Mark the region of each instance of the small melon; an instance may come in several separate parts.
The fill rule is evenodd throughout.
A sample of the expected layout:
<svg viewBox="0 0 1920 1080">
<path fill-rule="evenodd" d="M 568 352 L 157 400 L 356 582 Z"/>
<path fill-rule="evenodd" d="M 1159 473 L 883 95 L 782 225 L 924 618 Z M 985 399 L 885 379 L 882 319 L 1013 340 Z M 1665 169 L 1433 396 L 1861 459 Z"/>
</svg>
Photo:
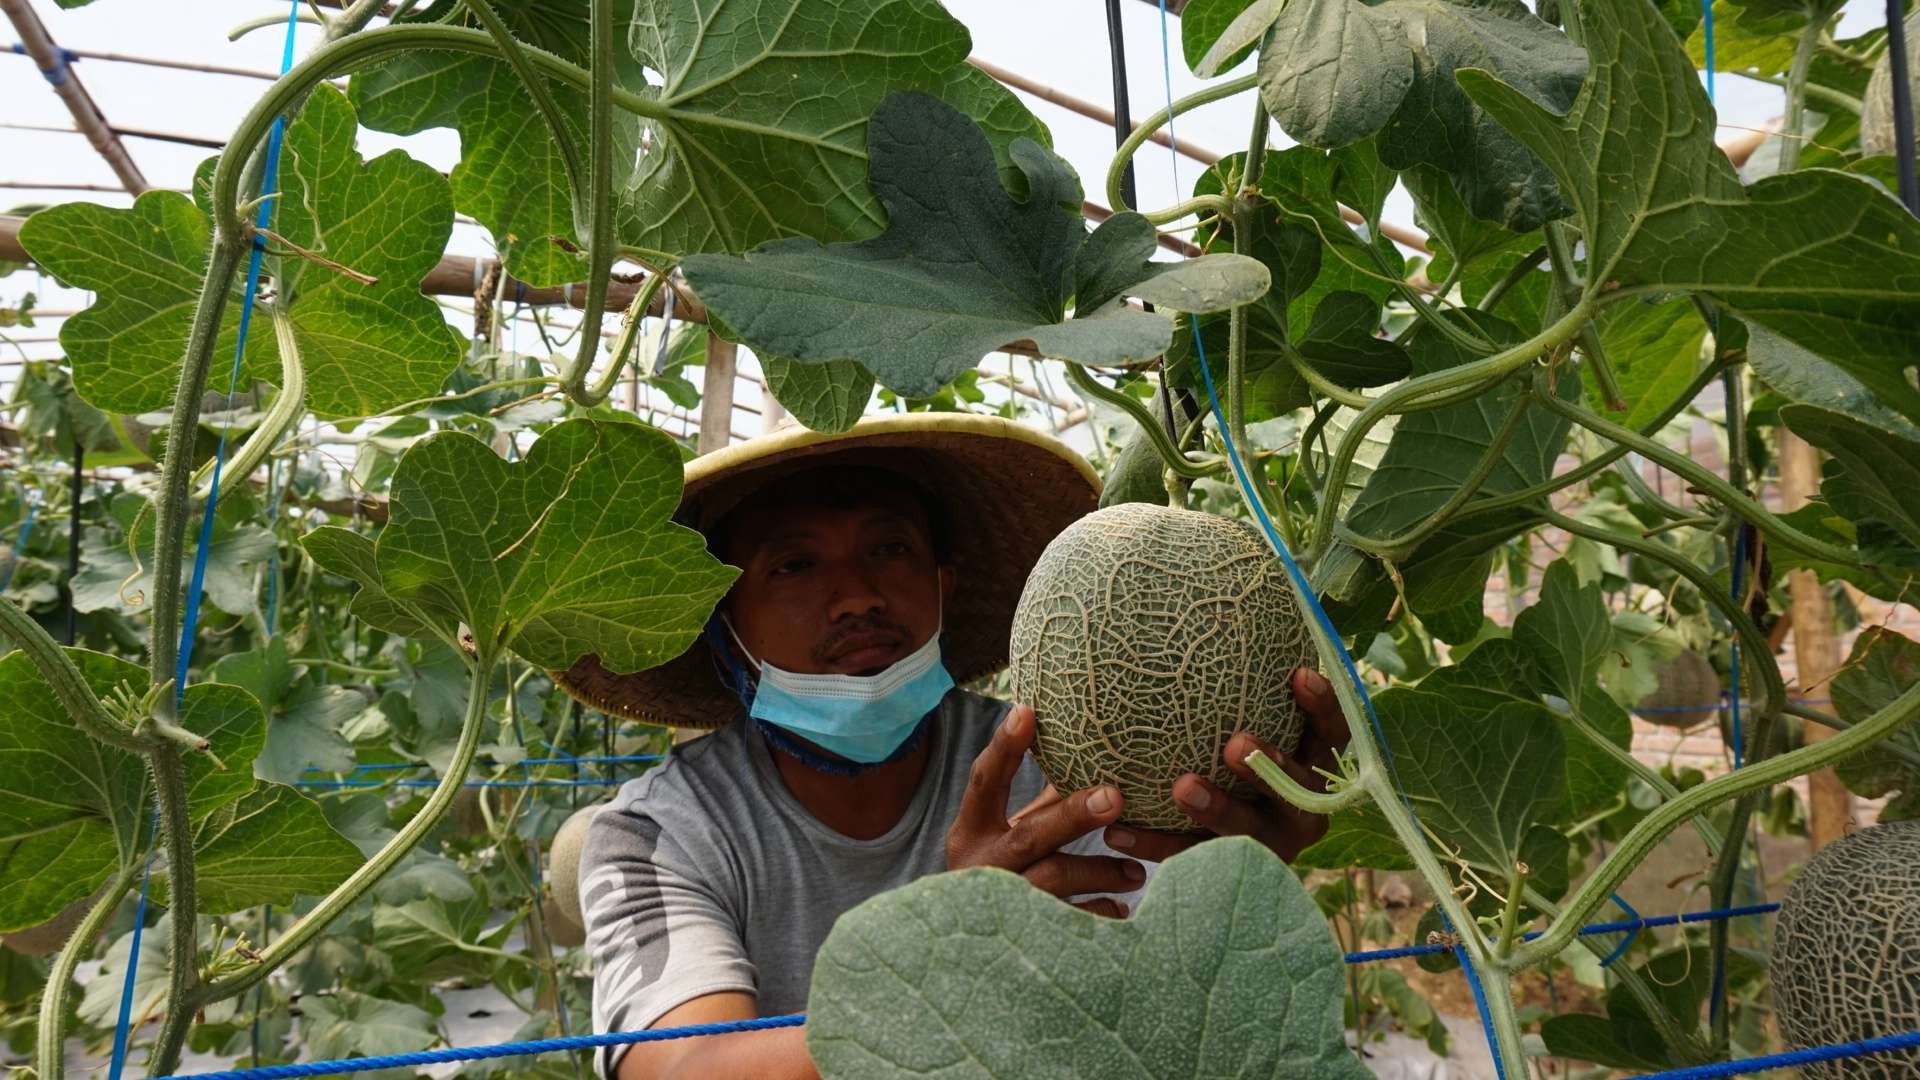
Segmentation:
<svg viewBox="0 0 1920 1080">
<path fill-rule="evenodd" d="M 543 924 L 549 944 L 558 948 L 575 948 L 584 944 L 586 936 L 584 928 L 565 911 L 555 897 L 550 895 L 541 900 L 541 911 Z"/>
<path fill-rule="evenodd" d="M 1064 793 L 1107 782 L 1119 787 L 1125 802 L 1122 821 L 1148 829 L 1193 830 L 1196 824 L 1171 798 L 1171 783 L 1183 773 L 1194 772 L 1234 792 L 1246 787 L 1223 763 L 1223 747 L 1234 730 L 1246 730 L 1289 753 L 1298 745 L 1303 723 L 1289 686 L 1294 670 L 1314 663 L 1314 647 L 1282 565 L 1249 525 L 1219 516 L 1147 503 L 1126 503 L 1100 509 L 1072 524 L 1047 546 L 1027 581 L 1013 620 L 1010 648 L 1014 699 L 1036 710 L 1035 756 L 1048 779 Z"/>
<path fill-rule="evenodd" d="M 550 859 L 547 877 L 559 913 L 576 926 L 585 927 L 585 922 L 578 878 L 581 855 L 592 818 L 607 804 L 602 803 L 582 807 L 574 812 L 562 825 L 549 846 Z"/>
<path fill-rule="evenodd" d="M 1867 155 L 1891 155 L 1896 151 L 1897 140 L 1893 116 L 1892 90 L 1893 86 L 1891 51 L 1883 51 L 1871 74 L 1863 99 L 1863 106 L 1859 122 L 1861 150 Z M 1920 9 L 1906 16 L 1905 26 L 1909 83 L 1915 100 L 1920 101 Z M 1920 132 L 1914 137 L 1920 145 Z"/>
<path fill-rule="evenodd" d="M 1791 1047 L 1808 1048 L 1920 1030 L 1920 820 L 1876 824 L 1828 845 L 1807 862 L 1784 899 L 1775 926 L 1769 971 L 1779 1028 Z M 1889 1080 L 1920 1075 L 1920 1048 L 1803 1066 L 1800 1074 L 1807 1080 Z"/>
<path fill-rule="evenodd" d="M 1635 713 L 1650 723 L 1671 728 L 1690 728 L 1718 715 L 1721 690 L 1720 678 L 1710 662 L 1698 652 L 1688 649 L 1661 663 L 1656 670 L 1657 688 L 1635 706 Z"/>
</svg>

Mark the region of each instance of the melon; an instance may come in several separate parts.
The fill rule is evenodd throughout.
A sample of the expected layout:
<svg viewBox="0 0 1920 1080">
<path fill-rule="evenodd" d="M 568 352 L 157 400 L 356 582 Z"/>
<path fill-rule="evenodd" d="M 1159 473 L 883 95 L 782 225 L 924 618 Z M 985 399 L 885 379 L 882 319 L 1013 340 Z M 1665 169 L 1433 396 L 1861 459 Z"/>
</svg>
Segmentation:
<svg viewBox="0 0 1920 1080">
<path fill-rule="evenodd" d="M 1295 669 L 1312 664 L 1315 650 L 1283 567 L 1251 526 L 1219 516 L 1147 503 L 1128 503 L 1103 508 L 1076 521 L 1048 544 L 1029 577 L 1014 615 L 1010 645 L 1013 697 L 1036 711 L 1035 757 L 1048 780 L 1064 793 L 1103 783 L 1117 786 L 1125 799 L 1122 821 L 1145 828 L 1187 832 L 1196 824 L 1172 799 L 1171 785 L 1182 773 L 1195 772 L 1234 793 L 1248 787 L 1224 767 L 1223 746 L 1234 730 L 1246 730 L 1290 753 L 1299 743 L 1303 722 L 1289 685 Z"/>
<path fill-rule="evenodd" d="M 555 897 L 547 896 L 541 900 L 541 911 L 544 929 L 550 945 L 559 948 L 575 948 L 584 944 L 586 936 L 584 928 L 565 911 Z"/>
<path fill-rule="evenodd" d="M 1694 650 L 1684 650 L 1656 667 L 1657 688 L 1636 705 L 1635 711 L 1643 720 L 1665 727 L 1690 728 L 1718 715 L 1721 690 L 1720 678 L 1708 659 Z"/>
<path fill-rule="evenodd" d="M 1891 51 L 1882 54 L 1873 70 L 1864 96 L 1860 122 L 1860 140 L 1862 152 L 1869 155 L 1890 155 L 1895 152 L 1897 140 L 1893 116 Z M 1905 24 L 1908 73 L 1916 108 L 1920 108 L 1920 9 L 1907 15 Z M 1920 134 L 1916 134 L 1916 143 L 1920 143 Z"/>
<path fill-rule="evenodd" d="M 1920 820 L 1878 824 L 1828 845 L 1807 862 L 1782 903 L 1775 927 L 1769 971 L 1780 1032 L 1793 1048 L 1808 1048 L 1920 1030 Z M 1920 1048 L 1898 1052 L 1804 1065 L 1800 1075 L 1808 1080 L 1889 1080 L 1920 1075 Z"/>
<path fill-rule="evenodd" d="M 607 805 L 603 803 L 580 807 L 562 825 L 549 846 L 550 859 L 548 871 L 548 880 L 559 914 L 577 927 L 586 926 L 578 879 L 581 855 L 592 818 Z"/>
</svg>

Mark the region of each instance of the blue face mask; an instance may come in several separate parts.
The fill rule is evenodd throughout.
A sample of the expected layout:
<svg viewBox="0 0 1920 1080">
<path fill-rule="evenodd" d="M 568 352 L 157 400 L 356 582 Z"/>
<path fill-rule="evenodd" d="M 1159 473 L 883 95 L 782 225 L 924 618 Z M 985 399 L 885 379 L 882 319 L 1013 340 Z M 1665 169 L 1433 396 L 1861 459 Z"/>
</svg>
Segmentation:
<svg viewBox="0 0 1920 1080">
<path fill-rule="evenodd" d="M 735 643 L 757 669 L 758 679 L 749 712 L 750 716 L 786 730 L 850 761 L 866 764 L 884 761 L 912 736 L 921 723 L 955 685 L 941 658 L 940 633 L 938 629 L 923 646 L 875 676 L 795 673 L 756 659 L 734 634 Z"/>
</svg>

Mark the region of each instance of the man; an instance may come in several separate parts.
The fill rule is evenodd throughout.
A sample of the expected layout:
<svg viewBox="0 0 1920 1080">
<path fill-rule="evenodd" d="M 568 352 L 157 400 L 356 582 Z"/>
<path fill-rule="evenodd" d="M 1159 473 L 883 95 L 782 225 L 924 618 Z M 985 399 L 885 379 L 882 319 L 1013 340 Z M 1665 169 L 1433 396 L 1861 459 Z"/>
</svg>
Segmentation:
<svg viewBox="0 0 1920 1080">
<path fill-rule="evenodd" d="M 592 822 L 579 876 L 595 970 L 595 1029 L 634 1030 L 803 1012 L 814 955 L 837 917 L 867 898 L 931 873 L 971 866 L 1000 866 L 1096 914 L 1124 918 L 1151 864 L 1210 834 L 1253 834 L 1288 859 L 1326 830 L 1324 822 L 1278 801 L 1242 802 L 1195 774 L 1176 780 L 1173 793 L 1194 819 L 1196 834 L 1172 836 L 1116 826 L 1123 802 L 1113 787 L 1055 794 L 1027 754 L 1035 733 L 1033 712 L 954 688 L 1005 666 L 1011 616 L 1027 575 L 1049 539 L 1096 505 L 1098 478 L 1072 450 L 1037 431 L 990 417 L 914 414 L 867 419 L 840 437 L 788 429 L 689 462 L 679 519 L 705 533 L 713 553 L 742 571 L 701 640 L 685 657 L 651 671 L 616 677 L 588 659 L 561 678 L 571 692 L 609 711 L 678 726 L 716 728 L 624 788 Z M 612 1080 L 815 1077 L 801 1027 L 644 1044 L 603 1053 L 598 1066 Z M 1302 670 L 1293 687 L 1310 721 L 1294 759 L 1266 749 L 1303 785 L 1323 787 L 1311 766 L 1329 767 L 1347 732 L 1326 682 Z M 1240 760 L 1260 744 L 1240 733 L 1223 748 L 1230 769 L 1257 784 Z"/>
</svg>

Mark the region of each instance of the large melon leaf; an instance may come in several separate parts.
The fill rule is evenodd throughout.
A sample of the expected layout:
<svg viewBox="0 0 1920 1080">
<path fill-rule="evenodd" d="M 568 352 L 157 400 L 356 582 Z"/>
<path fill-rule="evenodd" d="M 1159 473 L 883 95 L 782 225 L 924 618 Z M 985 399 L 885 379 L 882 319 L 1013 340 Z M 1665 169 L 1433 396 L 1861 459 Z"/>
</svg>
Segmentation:
<svg viewBox="0 0 1920 1080">
<path fill-rule="evenodd" d="M 1870 627 L 1857 638 L 1846 664 L 1830 686 L 1834 710 L 1842 720 L 1855 725 L 1889 703 L 1920 679 L 1920 643 L 1883 627 Z M 1920 818 L 1920 728 L 1910 724 L 1882 742 L 1838 763 L 1835 770 L 1850 790 L 1865 798 L 1889 798 L 1879 815 L 1881 822 Z"/>
<path fill-rule="evenodd" d="M 1920 551 L 1920 505 L 1913 496 L 1920 487 L 1920 444 L 1845 414 L 1798 403 L 1780 409 L 1781 420 L 1795 433 L 1832 456 L 1823 469 L 1821 494 L 1828 505 L 1857 525 L 1875 523 L 1890 528 L 1909 547 Z"/>
<path fill-rule="evenodd" d="M 840 918 L 816 958 L 809 998 L 808 1050 L 827 1080 L 878 1075 L 937 1075 L 955 1080 L 1019 1075 L 1108 1080 L 1208 1076 L 1302 1080 L 1358 1080 L 1368 1075 L 1344 1042 L 1341 1014 L 1342 957 L 1318 909 L 1285 864 L 1251 839 L 1213 839 L 1166 861 L 1130 920 L 1106 920 L 1071 907 L 999 869 L 973 869 L 930 877 L 873 898 Z"/>
<path fill-rule="evenodd" d="M 1594 741 L 1602 738 L 1623 752 L 1631 747 L 1632 723 L 1625 711 L 1601 689 L 1599 677 L 1609 660 L 1616 656 L 1615 631 L 1597 582 L 1581 587 L 1574 566 L 1563 558 L 1548 566 L 1537 601 L 1514 618 L 1513 642 L 1531 653 L 1534 689 L 1563 699 L 1583 729 L 1566 735 L 1568 788 L 1574 814 L 1583 815 L 1617 799 L 1627 779 L 1627 766 Z"/>
<path fill-rule="evenodd" d="M 464 625 L 484 654 L 505 647 L 548 669 L 565 669 L 591 651 L 612 671 L 630 673 L 676 657 L 694 639 L 737 573 L 708 554 L 700 535 L 669 520 L 680 500 L 682 456 L 667 435 L 638 423 L 574 419 L 553 427 L 517 462 L 504 461 L 482 441 L 466 433 L 440 432 L 418 442 L 402 457 L 391 482 L 392 516 L 376 544 L 374 566 L 366 567 L 364 546 L 338 542 L 338 531 L 321 533 L 350 574 L 450 642 Z"/>
<path fill-rule="evenodd" d="M 1027 182 L 1024 200 L 1003 188 L 985 134 L 966 115 L 923 93 L 898 93 L 885 100 L 868 125 L 873 188 L 889 213 L 887 232 L 867 240 L 823 246 L 805 237 L 773 241 L 742 257 L 696 254 L 682 263 L 687 279 L 711 312 L 757 351 L 814 363 L 855 359 L 892 390 L 909 397 L 929 397 L 989 352 L 1028 341 L 1044 356 L 1103 366 L 1149 360 L 1166 349 L 1172 324 L 1167 317 L 1130 308 L 1116 298 L 1129 294 L 1183 310 L 1214 310 L 1259 297 L 1268 288 L 1268 271 L 1253 259 L 1221 254 L 1173 264 L 1153 263 L 1154 229 L 1136 213 L 1115 214 L 1088 237 L 1078 211 L 1082 190 L 1070 167 L 1035 142 L 1017 141 L 1012 153 Z"/>
<path fill-rule="evenodd" d="M 875 383 L 874 376 L 855 360 L 837 360 L 810 364 L 779 357 L 761 356 L 760 361 L 770 391 L 778 402 L 803 425 L 815 431 L 837 433 L 850 429 L 863 413 L 872 396 Z"/>
<path fill-rule="evenodd" d="M 1908 375 L 1920 350 L 1920 223 L 1888 193 L 1859 177 L 1818 169 L 1775 175 L 1743 189 L 1730 163 L 1713 143 L 1714 115 L 1691 63 L 1663 19 L 1647 0 L 1580 4 L 1592 69 L 1569 113 L 1561 117 L 1487 71 L 1463 70 L 1457 76 L 1469 95 L 1551 166 L 1585 233 L 1588 294 L 1609 301 L 1646 293 L 1684 291 L 1705 294 L 1840 366 L 1908 417 L 1920 418 L 1920 393 Z"/>
</svg>

